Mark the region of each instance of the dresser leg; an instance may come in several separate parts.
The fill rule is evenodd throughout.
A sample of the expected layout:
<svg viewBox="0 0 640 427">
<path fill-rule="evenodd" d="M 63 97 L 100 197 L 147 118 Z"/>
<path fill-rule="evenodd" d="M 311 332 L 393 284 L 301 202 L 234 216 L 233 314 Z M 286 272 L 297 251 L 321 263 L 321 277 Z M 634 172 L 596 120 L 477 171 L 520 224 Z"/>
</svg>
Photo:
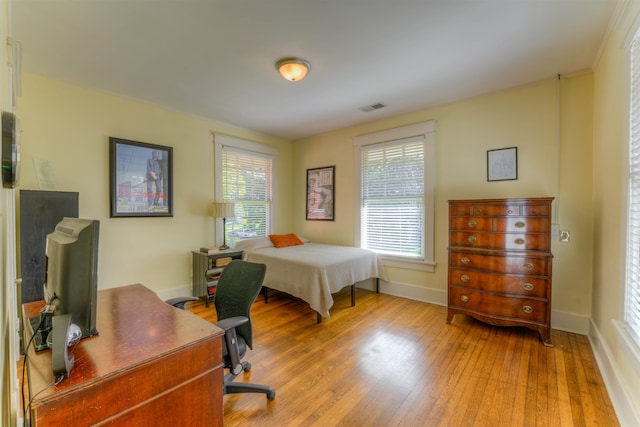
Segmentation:
<svg viewBox="0 0 640 427">
<path fill-rule="evenodd" d="M 544 345 L 548 347 L 553 347 L 553 345 L 551 341 L 551 332 L 550 328 L 540 328 L 539 331 L 542 340 Z"/>
<path fill-rule="evenodd" d="M 447 315 L 446 323 L 449 324 L 451 324 L 453 317 L 455 313 L 454 313 L 450 310 L 448 310 Z"/>
</svg>

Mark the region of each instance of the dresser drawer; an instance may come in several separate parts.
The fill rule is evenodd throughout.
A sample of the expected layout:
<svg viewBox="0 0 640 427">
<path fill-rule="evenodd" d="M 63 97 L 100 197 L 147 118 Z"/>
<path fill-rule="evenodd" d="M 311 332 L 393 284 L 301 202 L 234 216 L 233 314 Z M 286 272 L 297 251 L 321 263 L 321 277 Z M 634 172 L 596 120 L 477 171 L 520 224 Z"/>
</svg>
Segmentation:
<svg viewBox="0 0 640 427">
<path fill-rule="evenodd" d="M 507 297 L 451 286 L 449 289 L 449 306 L 455 307 L 481 314 L 488 314 L 499 317 L 524 320 L 540 323 L 547 323 L 547 302 L 543 300 Z"/>
<path fill-rule="evenodd" d="M 549 219 L 545 217 L 499 217 L 497 218 L 483 217 L 460 216 L 462 217 L 450 217 L 450 229 L 464 231 L 489 231 L 510 232 L 523 233 L 527 232 L 546 233 L 550 231 Z"/>
<path fill-rule="evenodd" d="M 463 217 L 452 217 L 450 221 L 450 230 L 460 230 L 465 231 L 469 230 L 474 231 L 495 231 L 496 229 L 495 220 L 492 218 L 488 218 L 470 217 L 467 216 Z"/>
<path fill-rule="evenodd" d="M 463 252 L 459 252 L 452 250 L 449 255 L 449 263 L 450 267 L 455 267 L 497 272 L 508 274 L 517 274 L 541 276 L 548 276 L 551 270 L 551 257 L 544 257 L 514 256 L 491 255 Z"/>
<path fill-rule="evenodd" d="M 543 298 L 547 298 L 548 283 L 547 279 L 534 277 L 508 275 L 452 268 L 449 269 L 449 284 L 453 286 L 460 286 L 489 292 L 521 296 Z"/>
<path fill-rule="evenodd" d="M 505 216 L 512 215 L 516 216 L 520 215 L 521 209 L 521 205 L 510 205 L 498 204 L 494 205 L 488 204 L 469 204 L 465 205 L 456 205 L 450 207 L 450 216 L 477 216 L 479 217 L 486 216 L 492 217 L 495 216 Z"/>
<path fill-rule="evenodd" d="M 548 235 L 540 233 L 532 233 L 528 234 L 522 233 L 503 233 L 481 232 L 474 232 L 452 231 L 450 234 L 450 247 L 459 246 L 477 248 L 516 250 L 523 250 L 546 251 L 550 244 Z"/>
<path fill-rule="evenodd" d="M 494 231 L 512 232 L 523 233 L 521 232 L 536 233 L 549 233 L 550 229 L 549 218 L 545 217 L 504 217 L 500 218 L 496 218 L 496 227 Z"/>
</svg>

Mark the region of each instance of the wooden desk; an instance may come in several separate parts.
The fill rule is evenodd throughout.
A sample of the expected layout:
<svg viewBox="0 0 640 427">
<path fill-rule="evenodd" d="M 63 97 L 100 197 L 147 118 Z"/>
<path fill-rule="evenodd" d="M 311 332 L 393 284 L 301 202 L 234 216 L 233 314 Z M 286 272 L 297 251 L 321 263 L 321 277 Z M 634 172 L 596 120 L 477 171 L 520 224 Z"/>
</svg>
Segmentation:
<svg viewBox="0 0 640 427">
<path fill-rule="evenodd" d="M 160 300 L 155 293 L 139 284 L 99 291 L 97 306 L 97 328 L 100 334 L 82 340 L 72 351 L 76 361 L 69 377 L 54 387 L 50 349 L 36 353 L 33 349 L 29 350 L 30 381 L 29 385 L 33 395 L 43 390 L 32 402 L 30 413 L 32 426 L 72 426 L 103 425 L 152 426 L 223 426 L 222 389 L 223 375 L 221 345 L 222 330 L 190 313 L 171 306 Z M 30 317 L 37 316 L 43 301 L 23 304 L 23 318 L 26 323 Z M 31 336 L 30 328 L 25 324 L 26 340 Z"/>
</svg>

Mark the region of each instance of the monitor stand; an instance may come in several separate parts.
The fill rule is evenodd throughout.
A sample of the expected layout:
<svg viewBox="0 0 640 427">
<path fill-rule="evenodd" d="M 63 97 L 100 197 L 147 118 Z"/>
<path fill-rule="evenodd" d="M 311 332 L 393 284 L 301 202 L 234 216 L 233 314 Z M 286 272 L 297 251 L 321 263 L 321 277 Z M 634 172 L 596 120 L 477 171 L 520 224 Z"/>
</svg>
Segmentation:
<svg viewBox="0 0 640 427">
<path fill-rule="evenodd" d="M 47 314 L 42 314 L 37 317 L 33 317 L 29 318 L 29 322 L 33 338 L 33 344 L 36 351 L 44 350 L 49 348 L 47 343 L 47 339 L 52 327 L 51 322 L 51 317 Z M 42 323 L 42 316 L 48 317 Z M 41 326 L 39 330 L 35 330 L 39 327 L 37 326 Z"/>
</svg>

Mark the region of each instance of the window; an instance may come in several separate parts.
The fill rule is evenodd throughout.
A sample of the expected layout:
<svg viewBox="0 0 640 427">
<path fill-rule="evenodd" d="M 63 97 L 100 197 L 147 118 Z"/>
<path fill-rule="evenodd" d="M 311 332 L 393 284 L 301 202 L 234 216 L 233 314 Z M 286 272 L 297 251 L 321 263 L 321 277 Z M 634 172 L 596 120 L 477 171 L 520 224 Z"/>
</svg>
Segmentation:
<svg viewBox="0 0 640 427">
<path fill-rule="evenodd" d="M 356 246 L 373 250 L 379 253 L 387 265 L 433 271 L 433 233 L 434 129 L 434 122 L 427 122 L 361 136 L 354 139 L 356 149 L 355 186 L 355 193 L 358 197 L 358 207 L 356 217 Z"/>
<path fill-rule="evenodd" d="M 640 48 L 638 40 L 634 40 L 631 45 L 630 102 L 629 153 L 627 232 L 627 271 L 625 301 L 625 324 L 630 331 L 635 341 L 640 345 Z"/>
<path fill-rule="evenodd" d="M 225 231 L 227 243 L 232 246 L 240 239 L 266 236 L 271 233 L 273 212 L 273 172 L 276 152 L 273 148 L 223 135 L 215 135 L 215 141 L 216 171 L 215 176 L 216 200 L 235 203 L 235 218 L 227 218 Z M 222 231 L 220 226 L 217 234 Z"/>
</svg>

